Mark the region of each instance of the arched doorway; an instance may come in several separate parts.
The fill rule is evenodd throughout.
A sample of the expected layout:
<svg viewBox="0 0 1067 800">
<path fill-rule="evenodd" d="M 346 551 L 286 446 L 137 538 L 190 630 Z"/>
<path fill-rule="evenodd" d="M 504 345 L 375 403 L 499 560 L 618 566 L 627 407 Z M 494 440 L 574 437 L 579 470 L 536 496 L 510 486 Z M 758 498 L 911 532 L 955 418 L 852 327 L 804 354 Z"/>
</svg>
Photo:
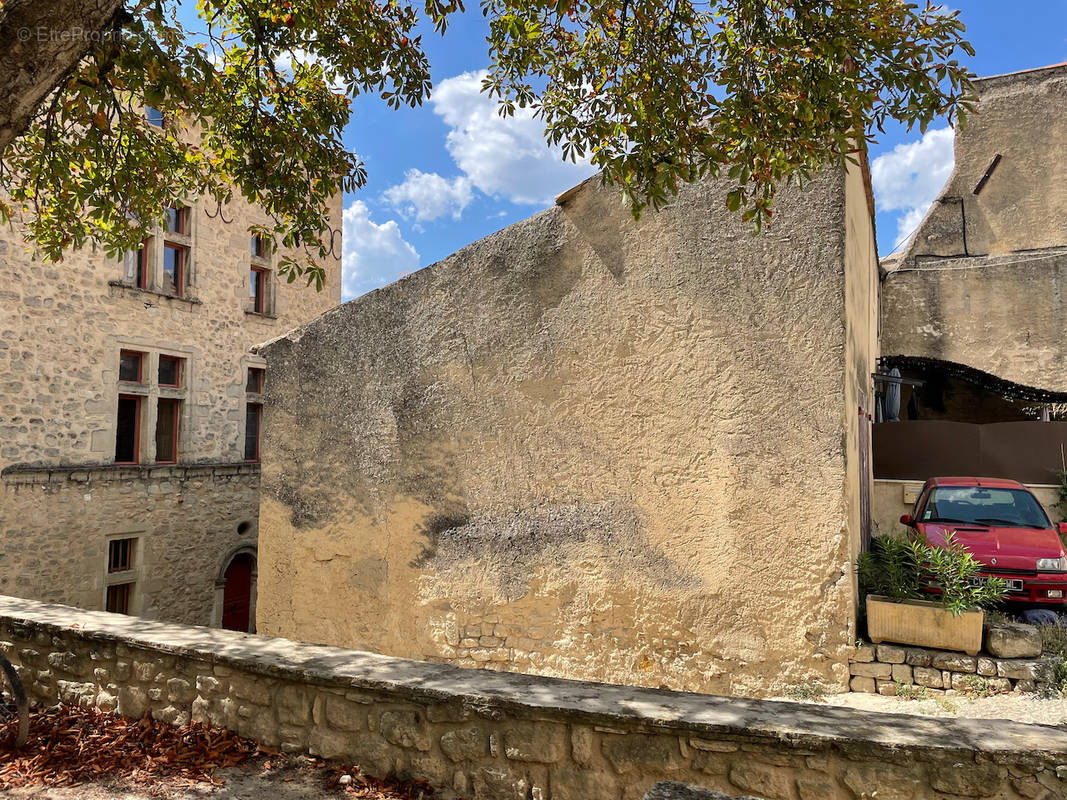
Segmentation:
<svg viewBox="0 0 1067 800">
<path fill-rule="evenodd" d="M 234 556 L 226 568 L 223 579 L 223 602 L 221 628 L 249 633 L 252 625 L 252 611 L 255 565 L 254 557 L 250 553 L 242 552 Z"/>
</svg>

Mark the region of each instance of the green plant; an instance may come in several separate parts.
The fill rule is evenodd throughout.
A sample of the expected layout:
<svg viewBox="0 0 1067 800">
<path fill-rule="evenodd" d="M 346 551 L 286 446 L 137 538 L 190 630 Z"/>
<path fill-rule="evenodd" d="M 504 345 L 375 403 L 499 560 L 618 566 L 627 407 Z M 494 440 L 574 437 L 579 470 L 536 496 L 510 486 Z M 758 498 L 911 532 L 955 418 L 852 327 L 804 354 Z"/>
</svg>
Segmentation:
<svg viewBox="0 0 1067 800">
<path fill-rule="evenodd" d="M 973 674 L 969 674 L 961 677 L 959 683 L 959 691 L 969 696 L 976 697 L 988 697 L 996 694 L 985 677 Z"/>
<path fill-rule="evenodd" d="M 950 714 L 954 714 L 958 709 L 958 705 L 944 696 L 939 696 L 934 698 L 936 705 L 944 711 Z"/>
<path fill-rule="evenodd" d="M 1012 623 L 1017 621 L 1015 617 L 1009 614 L 996 610 L 990 610 L 986 612 L 985 619 L 986 623 L 991 625 L 996 624 Z"/>
<path fill-rule="evenodd" d="M 1042 642 L 1042 654 L 1049 656 L 1057 656 L 1067 659 L 1067 628 L 1053 624 L 1042 624 L 1037 626 Z"/>
<path fill-rule="evenodd" d="M 1057 507 L 1060 511 L 1061 521 L 1067 521 L 1067 470 L 1058 470 L 1057 475 L 1059 480 L 1058 491 L 1058 498 Z"/>
<path fill-rule="evenodd" d="M 946 532 L 943 547 L 925 546 L 924 571 L 933 585 L 940 589 L 938 603 L 956 617 L 969 609 L 996 606 L 1008 592 L 1006 582 L 1000 578 L 990 578 L 976 581 L 983 567 L 958 541 L 952 532 Z"/>
<path fill-rule="evenodd" d="M 950 532 L 946 533 L 942 547 L 931 546 L 918 535 L 880 537 L 873 540 L 870 549 L 859 556 L 858 569 L 863 593 L 883 595 L 897 603 L 912 599 L 932 599 L 956 617 L 969 609 L 996 606 L 1006 594 L 1006 583 L 1000 578 L 977 579 L 983 567 Z"/>
<path fill-rule="evenodd" d="M 908 700 L 924 700 L 928 698 L 928 687 L 905 683 L 897 681 L 896 686 L 896 697 Z"/>
<path fill-rule="evenodd" d="M 1058 625 L 1045 624 L 1037 626 L 1042 638 L 1042 654 L 1048 662 L 1051 675 L 1051 683 L 1053 692 L 1060 695 L 1067 695 L 1067 629 Z"/>
<path fill-rule="evenodd" d="M 793 700 L 799 701 L 816 702 L 823 702 L 828 691 L 828 687 L 816 680 L 810 682 L 790 685 L 785 688 L 784 692 L 786 696 Z"/>
<path fill-rule="evenodd" d="M 924 544 L 914 537 L 886 536 L 872 539 L 870 549 L 859 556 L 858 568 L 861 585 L 865 592 L 885 596 L 896 602 L 921 598 L 921 565 L 924 559 Z"/>
</svg>

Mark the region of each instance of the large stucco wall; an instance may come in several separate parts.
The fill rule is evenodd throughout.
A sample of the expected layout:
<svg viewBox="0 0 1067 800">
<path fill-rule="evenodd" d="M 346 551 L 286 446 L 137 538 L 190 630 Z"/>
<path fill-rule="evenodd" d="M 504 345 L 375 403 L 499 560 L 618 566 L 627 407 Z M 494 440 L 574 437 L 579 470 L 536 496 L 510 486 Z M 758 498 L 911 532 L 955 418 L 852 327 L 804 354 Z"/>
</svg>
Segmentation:
<svg viewBox="0 0 1067 800">
<path fill-rule="evenodd" d="M 590 181 L 561 204 L 462 250 L 442 262 L 339 308 L 266 348 L 269 388 L 261 511 L 260 632 L 463 665 L 635 684 L 731 693 L 761 693 L 814 676 L 844 686 L 852 604 L 849 538 L 854 535 L 846 469 L 856 388 L 846 385 L 863 360 L 846 366 L 846 348 L 860 348 L 867 337 L 860 329 L 846 337 L 847 304 L 860 303 L 845 287 L 846 185 L 844 173 L 826 173 L 806 191 L 783 190 L 771 230 L 756 238 L 747 224 L 724 211 L 724 186 L 709 182 L 686 188 L 669 208 L 635 222 L 616 192 Z"/>
<path fill-rule="evenodd" d="M 955 138 L 955 168 L 940 197 L 962 199 L 966 217 L 967 249 L 964 253 L 960 202 L 935 202 L 900 260 L 893 262 L 883 284 L 881 310 L 882 354 L 928 357 L 960 363 L 1024 385 L 1057 391 L 1067 391 L 1067 354 L 1064 349 L 1067 314 L 1067 161 L 1063 156 L 1067 149 L 1067 65 L 979 80 L 980 111 Z M 977 196 L 974 191 L 997 154 L 1001 159 Z"/>
</svg>

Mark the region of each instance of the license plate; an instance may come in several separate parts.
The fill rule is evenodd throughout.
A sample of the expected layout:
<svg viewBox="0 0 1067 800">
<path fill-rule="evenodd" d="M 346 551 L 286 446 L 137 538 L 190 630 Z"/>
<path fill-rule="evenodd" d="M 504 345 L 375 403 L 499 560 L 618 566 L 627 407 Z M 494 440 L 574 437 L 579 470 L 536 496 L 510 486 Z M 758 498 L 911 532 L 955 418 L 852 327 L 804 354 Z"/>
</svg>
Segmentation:
<svg viewBox="0 0 1067 800">
<path fill-rule="evenodd" d="M 1004 579 L 1008 592 L 1024 592 L 1023 580 L 1016 578 Z M 971 578 L 972 585 L 978 586 L 988 583 L 990 577 L 983 576 L 979 577 Z"/>
</svg>

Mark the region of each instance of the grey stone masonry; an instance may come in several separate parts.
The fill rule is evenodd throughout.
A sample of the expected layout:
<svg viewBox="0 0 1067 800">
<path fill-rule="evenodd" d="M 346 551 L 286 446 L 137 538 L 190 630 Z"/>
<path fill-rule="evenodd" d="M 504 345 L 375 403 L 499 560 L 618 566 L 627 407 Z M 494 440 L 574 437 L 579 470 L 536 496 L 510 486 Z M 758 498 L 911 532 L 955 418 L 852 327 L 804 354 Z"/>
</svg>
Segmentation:
<svg viewBox="0 0 1067 800">
<path fill-rule="evenodd" d="M 0 650 L 15 663 L 34 700 L 93 706 L 137 719 L 146 714 L 173 724 L 199 721 L 225 727 L 290 753 L 304 753 L 361 765 L 368 773 L 407 772 L 431 781 L 445 800 L 638 800 L 659 782 L 675 782 L 699 791 L 764 800 L 857 800 L 881 796 L 908 800 L 1061 798 L 1067 796 L 1067 730 L 992 720 L 937 719 L 781 702 L 719 697 L 461 668 L 208 628 L 170 624 L 0 596 Z"/>
<path fill-rule="evenodd" d="M 997 652 L 980 653 L 976 658 L 957 652 L 882 644 L 875 646 L 857 645 L 850 660 L 850 690 L 854 692 L 895 694 L 897 685 L 915 685 L 935 694 L 950 690 L 975 693 L 1031 692 L 1047 688 L 1052 680 L 1050 663 L 1039 658 L 1009 658 L 997 654 L 1020 652 L 1040 656 L 1040 634 L 1033 626 L 1011 623 L 987 626 L 986 638 Z M 1033 638 L 1037 637 L 1037 653 L 1034 652 Z"/>
<path fill-rule="evenodd" d="M 1042 651 L 1042 641 L 1038 629 L 1032 625 L 1017 623 L 997 623 L 985 625 L 984 633 L 984 648 L 993 656 L 1004 658 L 1031 658 L 1040 656 Z"/>
<path fill-rule="evenodd" d="M 671 781 L 657 783 L 645 794 L 642 800 L 757 800 L 757 798 L 746 797 L 738 798 L 728 796 L 718 792 L 709 791 L 693 786 Z"/>
</svg>

